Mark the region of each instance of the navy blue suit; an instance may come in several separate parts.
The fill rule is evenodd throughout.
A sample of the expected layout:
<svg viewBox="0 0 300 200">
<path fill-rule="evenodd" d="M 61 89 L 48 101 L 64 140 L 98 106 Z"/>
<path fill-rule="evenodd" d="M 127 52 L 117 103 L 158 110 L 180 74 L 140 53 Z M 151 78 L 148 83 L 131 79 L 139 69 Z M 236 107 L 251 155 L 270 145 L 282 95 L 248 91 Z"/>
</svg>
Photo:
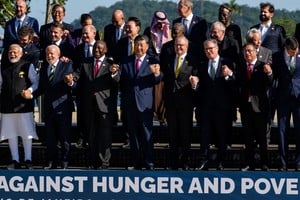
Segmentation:
<svg viewBox="0 0 300 200">
<path fill-rule="evenodd" d="M 15 17 L 7 22 L 5 26 L 4 35 L 3 45 L 5 49 L 6 48 L 10 46 L 10 45 L 14 43 L 18 43 L 18 35 L 16 31 L 16 27 L 15 25 L 17 18 Z M 22 26 L 28 26 L 32 27 L 36 34 L 40 33 L 39 32 L 39 26 L 38 22 L 35 18 L 27 16 L 23 19 Z"/>
<path fill-rule="evenodd" d="M 155 84 L 160 82 L 162 76 L 155 76 L 150 70 L 150 64 L 152 61 L 150 57 L 147 54 L 141 64 L 138 74 L 135 70 L 135 56 L 130 56 L 119 66 L 121 67 L 120 76 L 121 102 L 124 114 L 127 121 L 130 138 L 130 142 L 132 153 L 133 162 L 133 166 L 138 169 L 142 167 L 142 164 L 145 164 L 147 169 L 153 167 L 153 161 L 152 157 L 153 145 L 152 128 L 153 124 L 153 88 Z M 146 163 L 141 163 L 141 155 L 143 155 L 144 161 Z"/>
<path fill-rule="evenodd" d="M 197 58 L 199 58 L 199 52 L 201 53 L 200 57 L 204 58 L 205 57 L 203 49 L 203 43 L 208 37 L 208 28 L 207 21 L 203 18 L 193 15 L 193 16 L 189 29 L 189 33 L 186 32 L 186 36 L 190 42 L 189 47 L 189 52 Z M 176 23 L 182 23 L 182 17 L 179 17 L 174 20 L 172 24 L 174 25 Z"/>
<path fill-rule="evenodd" d="M 40 71 L 40 77 L 39 88 L 36 95 L 44 94 L 44 106 L 43 108 L 45 116 L 45 122 L 47 138 L 47 160 L 50 162 L 56 162 L 57 158 L 57 141 L 60 141 L 61 145 L 61 161 L 68 161 L 68 154 L 70 147 L 70 140 L 72 112 L 74 109 L 72 98 L 72 87 L 67 85 L 64 81 L 64 76 L 67 74 L 73 73 L 72 64 L 71 62 L 67 62 L 69 63 L 59 61 L 56 67 L 53 80 L 49 81 L 49 63 L 44 63 Z M 75 87 L 75 84 L 72 86 Z"/>
<path fill-rule="evenodd" d="M 262 42 L 261 46 L 265 47 L 271 50 L 273 54 L 277 52 L 282 50 L 285 42 L 286 34 L 285 30 L 282 26 L 272 23 L 269 28 L 263 41 Z M 260 26 L 260 24 L 258 24 L 252 27 L 250 28 L 255 28 L 259 30 Z"/>
<path fill-rule="evenodd" d="M 290 124 L 291 115 L 293 115 L 293 120 L 296 136 L 296 151 L 295 164 L 300 167 L 300 52 L 297 53 L 296 58 L 296 66 L 295 70 L 293 74 L 291 74 L 288 66 L 285 61 L 284 56 L 284 51 L 274 57 L 274 65 L 276 65 L 276 70 L 278 75 L 277 102 L 277 108 L 278 122 L 280 142 L 279 144 L 281 165 L 286 167 L 288 160 L 288 131 Z"/>
</svg>

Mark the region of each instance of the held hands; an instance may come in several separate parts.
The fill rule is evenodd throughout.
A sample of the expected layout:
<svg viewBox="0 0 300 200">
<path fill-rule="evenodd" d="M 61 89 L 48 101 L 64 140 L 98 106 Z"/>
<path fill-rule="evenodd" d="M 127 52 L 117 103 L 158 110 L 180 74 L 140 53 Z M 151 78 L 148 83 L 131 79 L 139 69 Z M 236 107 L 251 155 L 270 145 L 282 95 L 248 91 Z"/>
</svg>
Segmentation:
<svg viewBox="0 0 300 200">
<path fill-rule="evenodd" d="M 268 63 L 264 65 L 263 68 L 264 72 L 267 74 L 272 74 L 272 69 L 269 63 Z"/>
<path fill-rule="evenodd" d="M 196 88 L 199 82 L 199 78 L 196 76 L 192 76 L 192 74 L 189 78 L 190 83 L 192 87 L 192 88 Z"/>
<path fill-rule="evenodd" d="M 73 82 L 73 74 L 71 73 L 66 75 L 65 74 L 64 81 L 67 85 L 72 86 Z"/>
<path fill-rule="evenodd" d="M 160 65 L 158 64 L 151 64 L 150 67 L 151 72 L 155 74 L 153 75 L 160 75 Z"/>
<path fill-rule="evenodd" d="M 222 68 L 222 73 L 224 77 L 232 76 L 233 72 L 232 71 L 227 65 L 223 65 Z"/>
<path fill-rule="evenodd" d="M 21 95 L 24 99 L 32 99 L 32 94 L 31 90 L 27 89 L 28 90 L 22 90 Z"/>
<path fill-rule="evenodd" d="M 117 73 L 119 70 L 119 65 L 117 64 L 112 64 L 110 67 L 110 72 L 113 74 Z"/>
</svg>

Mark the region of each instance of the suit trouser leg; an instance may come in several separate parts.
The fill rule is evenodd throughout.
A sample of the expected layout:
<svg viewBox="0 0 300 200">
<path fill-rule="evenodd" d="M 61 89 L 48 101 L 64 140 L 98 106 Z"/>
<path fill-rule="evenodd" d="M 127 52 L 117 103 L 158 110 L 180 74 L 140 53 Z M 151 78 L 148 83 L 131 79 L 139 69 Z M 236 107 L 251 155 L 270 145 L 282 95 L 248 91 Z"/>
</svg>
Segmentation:
<svg viewBox="0 0 300 200">
<path fill-rule="evenodd" d="M 57 142 L 58 138 L 56 130 L 55 118 L 54 114 L 53 116 L 46 116 L 48 117 L 45 121 L 46 132 L 46 136 L 47 152 L 46 150 L 47 156 L 47 161 L 50 162 L 57 162 Z"/>
<path fill-rule="evenodd" d="M 178 125 L 177 120 L 176 109 L 174 108 L 167 108 L 166 113 L 167 120 L 168 126 L 169 141 L 170 153 L 170 165 L 172 169 L 176 169 L 178 168 L 179 150 L 179 144 L 178 144 L 180 139 L 177 133 L 178 133 Z"/>
<path fill-rule="evenodd" d="M 282 105 L 278 107 L 277 112 L 279 135 L 279 146 L 280 160 L 280 164 L 286 166 L 288 161 L 287 159 L 288 147 L 288 143 L 287 138 L 288 132 L 290 125 L 290 117 L 291 113 L 289 110 L 289 108 Z M 289 106 L 288 104 L 287 106 Z"/>
<path fill-rule="evenodd" d="M 61 148 L 61 161 L 65 162 L 68 161 L 69 154 L 70 148 L 70 138 L 72 123 L 72 112 L 70 112 L 60 115 L 58 115 L 56 123 L 59 125 L 57 125 L 59 137 L 62 147 Z"/>
<path fill-rule="evenodd" d="M 141 121 L 139 121 L 139 126 L 140 134 L 141 134 L 139 138 L 140 140 L 140 144 L 142 144 L 141 148 L 143 155 L 144 160 L 146 167 L 153 167 L 154 163 L 153 162 L 153 136 L 152 132 L 153 124 L 153 111 L 151 110 L 146 110 L 143 112 L 139 112 L 139 119 L 141 119 Z"/>
<path fill-rule="evenodd" d="M 300 166 L 300 102 L 297 98 L 293 109 L 293 120 L 295 132 L 296 138 L 296 157 L 295 164 L 298 166 Z"/>
</svg>

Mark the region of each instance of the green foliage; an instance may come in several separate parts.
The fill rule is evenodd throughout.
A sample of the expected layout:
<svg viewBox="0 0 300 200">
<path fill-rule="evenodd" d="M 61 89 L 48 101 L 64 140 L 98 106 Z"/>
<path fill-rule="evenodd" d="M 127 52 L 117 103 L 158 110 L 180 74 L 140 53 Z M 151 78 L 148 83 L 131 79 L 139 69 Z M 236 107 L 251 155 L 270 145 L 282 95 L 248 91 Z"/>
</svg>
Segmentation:
<svg viewBox="0 0 300 200">
<path fill-rule="evenodd" d="M 89 13 L 93 16 L 95 26 L 102 32 L 105 26 L 111 22 L 111 15 L 115 9 L 122 9 L 124 12 L 127 18 L 131 16 L 136 16 L 141 20 L 142 24 L 142 33 L 145 28 L 150 25 L 153 13 L 158 10 L 166 11 L 170 24 L 176 18 L 178 17 L 177 9 L 177 5 L 174 1 L 164 0 L 160 1 L 156 0 L 124 0 L 115 3 L 115 4 L 107 8 L 102 6 L 97 7 Z M 241 27 L 242 32 L 242 36 L 244 36 L 249 28 L 254 25 L 259 23 L 259 6 L 255 7 L 255 8 L 243 5 L 238 5 L 235 0 L 230 0 L 228 3 L 232 6 L 234 11 L 233 16 L 233 21 Z M 194 0 L 194 6 L 193 11 L 196 15 L 204 17 L 210 24 L 218 19 L 218 10 L 219 4 L 214 2 L 203 0 Z M 290 12 L 286 10 L 276 10 L 275 15 L 273 19 L 274 22 L 282 25 L 286 30 L 288 37 L 294 34 L 295 23 L 300 21 L 300 11 L 296 11 Z M 79 20 L 76 20 L 72 23 L 79 28 Z"/>
</svg>

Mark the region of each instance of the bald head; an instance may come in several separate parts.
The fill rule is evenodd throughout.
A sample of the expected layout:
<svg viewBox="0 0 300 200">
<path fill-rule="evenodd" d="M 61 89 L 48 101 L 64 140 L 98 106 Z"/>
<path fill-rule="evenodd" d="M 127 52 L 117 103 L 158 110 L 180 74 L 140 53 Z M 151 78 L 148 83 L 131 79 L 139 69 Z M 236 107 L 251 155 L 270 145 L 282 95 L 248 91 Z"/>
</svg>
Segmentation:
<svg viewBox="0 0 300 200">
<path fill-rule="evenodd" d="M 17 0 L 15 4 L 15 14 L 17 18 L 22 18 L 25 14 L 26 16 L 27 10 L 27 5 L 25 0 Z"/>
<path fill-rule="evenodd" d="M 119 10 L 115 10 L 113 13 L 112 17 L 112 21 L 113 25 L 117 27 L 118 28 L 119 28 L 125 23 L 125 19 L 123 11 L 118 9 Z"/>
</svg>

